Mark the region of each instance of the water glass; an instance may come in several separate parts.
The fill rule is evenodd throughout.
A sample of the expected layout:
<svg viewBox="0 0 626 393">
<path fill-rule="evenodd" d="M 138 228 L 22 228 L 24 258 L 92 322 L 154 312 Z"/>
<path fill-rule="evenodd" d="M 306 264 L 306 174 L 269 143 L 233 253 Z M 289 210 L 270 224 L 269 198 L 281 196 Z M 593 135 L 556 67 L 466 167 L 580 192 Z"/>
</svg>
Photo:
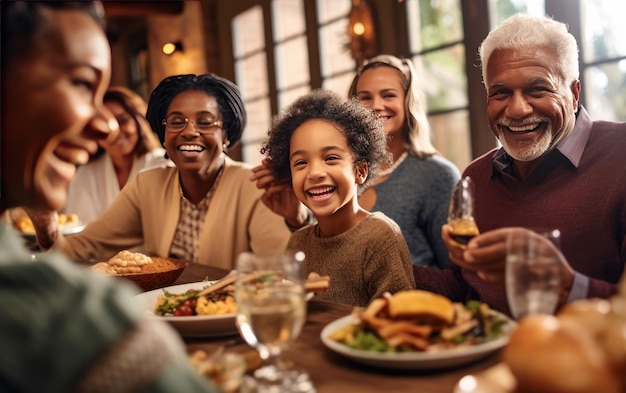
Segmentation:
<svg viewBox="0 0 626 393">
<path fill-rule="evenodd" d="M 284 362 L 281 358 L 282 353 L 289 343 L 298 337 L 306 320 L 306 307 L 304 281 L 304 254 L 288 252 L 270 257 L 262 257 L 245 251 L 238 258 L 236 268 L 235 296 L 238 310 L 237 321 L 238 330 L 246 342 L 257 350 L 263 361 L 263 366 L 256 370 L 252 378 L 245 378 L 241 391 L 268 392 L 314 392 L 315 390 L 307 374 L 293 368 L 291 364 Z"/>
<path fill-rule="evenodd" d="M 507 240 L 506 269 L 506 291 L 508 303 L 513 316 L 518 319 L 530 314 L 539 313 L 553 314 L 558 304 L 560 289 L 560 254 L 559 250 L 560 234 L 559 230 L 531 230 L 520 228 L 510 230 Z"/>
</svg>

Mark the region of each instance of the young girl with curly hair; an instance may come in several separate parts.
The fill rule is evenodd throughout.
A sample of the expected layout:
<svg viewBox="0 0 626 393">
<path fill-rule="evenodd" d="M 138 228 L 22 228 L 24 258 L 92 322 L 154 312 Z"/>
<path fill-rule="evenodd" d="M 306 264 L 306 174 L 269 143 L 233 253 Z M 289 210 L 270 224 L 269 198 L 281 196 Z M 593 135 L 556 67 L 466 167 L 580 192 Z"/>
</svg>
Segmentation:
<svg viewBox="0 0 626 393">
<path fill-rule="evenodd" d="M 331 276 L 330 290 L 320 296 L 324 299 L 363 307 L 384 293 L 414 288 L 410 255 L 405 241 L 397 224 L 381 212 L 370 213 L 359 205 L 358 195 L 379 172 L 379 165 L 390 160 L 386 145 L 386 136 L 380 119 L 356 100 L 345 100 L 335 93 L 324 90 L 314 90 L 300 98 L 273 119 L 268 141 L 261 150 L 266 156 L 277 183 L 290 184 L 298 200 L 310 210 L 317 220 L 316 224 L 307 226 L 292 233 L 287 248 L 303 251 L 306 256 L 307 271 Z"/>
</svg>

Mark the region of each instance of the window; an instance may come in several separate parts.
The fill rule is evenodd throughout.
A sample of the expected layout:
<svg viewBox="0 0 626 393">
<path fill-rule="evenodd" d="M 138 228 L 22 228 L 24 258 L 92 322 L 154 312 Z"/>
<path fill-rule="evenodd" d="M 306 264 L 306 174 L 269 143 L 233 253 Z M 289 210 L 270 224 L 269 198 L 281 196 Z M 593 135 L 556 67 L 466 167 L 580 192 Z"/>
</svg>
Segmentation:
<svg viewBox="0 0 626 393">
<path fill-rule="evenodd" d="M 544 0 L 489 0 L 490 20 L 491 29 L 507 18 L 517 13 L 523 13 L 533 15 L 541 16 L 545 15 L 545 4 Z"/>
<path fill-rule="evenodd" d="M 567 24 L 580 45 L 581 82 L 582 86 L 581 102 L 595 119 L 626 121 L 626 40 L 626 25 L 620 19 L 626 12 L 626 4 L 621 0 L 414 0 L 392 1 L 366 0 L 374 10 L 377 33 L 380 38 L 377 44 L 379 53 L 388 53 L 411 58 L 421 79 L 421 85 L 427 97 L 428 112 L 435 147 L 462 170 L 474 158 L 497 144 L 488 129 L 484 93 L 477 52 L 478 46 L 490 28 L 516 12 L 551 16 Z M 242 89 L 248 110 L 248 124 L 242 140 L 243 160 L 253 163 L 260 161 L 259 147 L 265 139 L 271 116 L 311 89 L 321 87 L 333 90 L 345 97 L 357 66 L 348 49 L 348 17 L 354 0 L 238 0 L 231 5 L 227 2 L 218 2 L 220 7 L 237 9 L 237 14 L 226 19 L 231 21 L 235 80 Z"/>
<path fill-rule="evenodd" d="M 235 65 L 236 82 L 241 90 L 247 112 L 247 125 L 241 139 L 242 155 L 243 160 L 248 162 L 257 163 L 261 161 L 260 146 L 266 136 L 271 114 L 265 40 L 263 18 L 263 12 L 261 6 L 255 6 L 236 16 L 232 22 L 233 50 Z"/>
<path fill-rule="evenodd" d="M 582 47 L 582 66 L 581 75 L 585 106 L 592 118 L 616 121 L 626 121 L 626 40 L 626 25 L 623 20 L 626 10 L 626 3 L 620 0 L 586 0 L 580 2 L 582 25 Z"/>
<path fill-rule="evenodd" d="M 460 0 L 442 0 L 435 2 L 428 0 L 407 0 L 407 18 L 410 52 L 422 88 L 427 98 L 428 117 L 431 126 L 433 143 L 443 156 L 451 160 L 462 170 L 471 160 L 467 79 L 465 72 L 465 45 L 463 39 L 463 25 Z"/>
<path fill-rule="evenodd" d="M 348 26 L 348 15 L 351 8 L 351 0 L 318 0 L 317 4 L 319 40 L 320 44 L 320 59 L 321 67 L 322 87 L 326 89 L 332 90 L 343 96 L 347 95 L 350 84 L 354 76 L 356 65 L 355 61 L 351 56 L 348 48 L 349 44 L 349 37 L 347 36 Z"/>
<path fill-rule="evenodd" d="M 279 110 L 287 106 L 296 98 L 310 90 L 310 75 L 308 49 L 303 5 L 302 0 L 272 0 L 272 23 L 274 34 L 274 43 L 276 78 L 276 84 Z"/>
<path fill-rule="evenodd" d="M 235 16 L 232 20 L 233 52 L 236 82 L 242 91 L 248 114 L 248 124 L 241 141 L 242 159 L 247 162 L 258 163 L 263 158 L 260 149 L 267 136 L 270 125 L 273 107 L 279 111 L 315 87 L 322 87 L 336 91 L 342 95 L 346 95 L 355 70 L 355 63 L 346 47 L 347 16 L 351 6 L 351 0 L 318 0 L 314 8 L 309 7 L 309 12 L 314 9 L 317 15 L 316 24 L 313 29 L 306 29 L 307 18 L 304 0 L 269 0 L 269 2 L 262 1 Z M 272 39 L 270 44 L 266 44 L 264 20 L 264 5 L 268 4 L 271 11 L 271 23 Z M 316 71 L 312 69 L 309 53 L 313 50 L 321 60 L 317 69 L 321 70 L 317 83 L 311 82 Z M 309 48 L 307 31 L 319 31 L 319 48 Z M 274 75 L 270 78 L 267 64 L 270 51 L 272 55 Z"/>
</svg>

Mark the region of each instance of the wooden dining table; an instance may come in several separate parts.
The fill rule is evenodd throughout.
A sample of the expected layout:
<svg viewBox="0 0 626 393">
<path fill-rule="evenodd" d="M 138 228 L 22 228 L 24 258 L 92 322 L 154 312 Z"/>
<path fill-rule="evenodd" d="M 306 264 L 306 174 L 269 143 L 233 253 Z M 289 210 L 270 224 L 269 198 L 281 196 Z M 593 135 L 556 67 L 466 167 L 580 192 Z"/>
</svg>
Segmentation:
<svg viewBox="0 0 626 393">
<path fill-rule="evenodd" d="M 306 322 L 300 335 L 287 349 L 284 356 L 293 363 L 296 368 L 308 372 L 318 393 L 377 392 L 389 392 L 452 393 L 457 382 L 465 375 L 478 373 L 498 363 L 500 355 L 496 353 L 473 363 L 454 368 L 430 370 L 388 370 L 357 363 L 336 353 L 325 347 L 320 337 L 322 329 L 331 322 L 347 315 L 352 311 L 352 306 L 324 301 L 313 298 L 308 303 Z M 253 350 L 235 336 L 212 338 L 183 338 L 189 355 L 200 349 L 210 354 L 223 345 L 227 345 L 226 351 L 241 353 Z M 216 280 L 227 274 L 224 270 L 196 264 L 189 264 L 174 284 L 183 284 L 197 282 L 207 279 Z"/>
</svg>

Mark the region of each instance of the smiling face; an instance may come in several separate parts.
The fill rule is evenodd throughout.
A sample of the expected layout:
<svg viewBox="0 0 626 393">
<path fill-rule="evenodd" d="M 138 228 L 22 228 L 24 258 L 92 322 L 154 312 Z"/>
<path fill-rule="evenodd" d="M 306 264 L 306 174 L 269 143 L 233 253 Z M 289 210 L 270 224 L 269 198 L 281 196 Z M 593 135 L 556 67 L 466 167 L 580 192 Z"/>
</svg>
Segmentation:
<svg viewBox="0 0 626 393">
<path fill-rule="evenodd" d="M 98 147 L 96 139 L 106 137 L 114 124 L 111 113 L 104 108 L 102 99 L 110 79 L 110 50 L 107 39 L 101 28 L 88 14 L 74 10 L 57 10 L 45 9 L 48 30 L 34 39 L 34 45 L 25 55 L 11 60 L 7 69 L 3 70 L 2 89 L 2 203 L 4 207 L 20 205 L 58 210 L 65 205 L 69 183 L 75 174 L 77 164 L 85 164 L 90 154 L 95 153 Z"/>
<path fill-rule="evenodd" d="M 365 107 L 371 108 L 380 116 L 384 119 L 384 128 L 386 133 L 397 138 L 404 138 L 402 132 L 405 122 L 405 112 L 404 105 L 405 95 L 400 72 L 394 68 L 386 66 L 379 66 L 367 70 L 361 75 L 357 82 L 356 89 L 356 95 Z"/>
<path fill-rule="evenodd" d="M 575 121 L 575 113 L 578 103 L 580 85 L 575 81 L 570 87 L 564 82 L 557 69 L 555 59 L 557 55 L 553 50 L 543 47 L 517 49 L 502 49 L 494 51 L 487 66 L 486 81 L 488 98 L 487 107 L 490 127 L 505 149 L 515 160 L 530 162 L 538 159 L 572 131 Z"/>
<path fill-rule="evenodd" d="M 177 95 L 172 100 L 167 111 L 167 118 L 176 117 L 189 119 L 188 123 L 181 132 L 171 132 L 166 126 L 164 144 L 169 158 L 174 162 L 181 172 L 193 172 L 197 173 L 201 170 L 208 173 L 215 173 L 223 163 L 222 156 L 226 135 L 224 129 L 217 127 L 213 128 L 212 132 L 201 134 L 196 130 L 195 122 L 200 119 L 212 118 L 216 120 L 222 119 L 218 104 L 215 98 L 202 91 L 188 90 Z"/>
<path fill-rule="evenodd" d="M 119 132 L 111 133 L 107 139 L 98 142 L 112 157 L 132 157 L 135 148 L 139 140 L 139 136 L 137 123 L 133 116 L 125 110 L 125 108 L 117 101 L 110 100 L 105 102 L 106 107 L 110 110 L 116 119 L 119 126 Z"/>
<path fill-rule="evenodd" d="M 355 166 L 352 150 L 348 145 L 345 137 L 334 124 L 321 120 L 311 120 L 304 123 L 295 130 L 290 139 L 290 164 L 292 179 L 292 185 L 297 198 L 311 210 L 321 223 L 324 217 L 334 215 L 338 212 L 344 212 L 348 215 L 353 214 L 358 209 L 356 185 L 364 182 L 367 175 L 367 170 L 361 166 L 358 170 Z"/>
</svg>

